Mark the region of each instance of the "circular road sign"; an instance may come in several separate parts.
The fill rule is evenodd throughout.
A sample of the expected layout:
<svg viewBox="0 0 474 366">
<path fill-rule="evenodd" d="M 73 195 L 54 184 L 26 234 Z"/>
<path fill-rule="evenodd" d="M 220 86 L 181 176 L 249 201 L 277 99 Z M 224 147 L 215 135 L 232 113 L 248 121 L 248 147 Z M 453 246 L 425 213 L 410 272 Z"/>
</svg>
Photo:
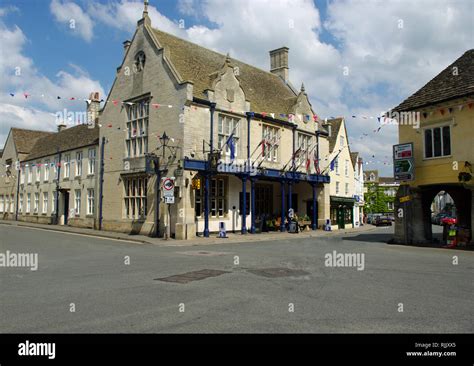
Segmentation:
<svg viewBox="0 0 474 366">
<path fill-rule="evenodd" d="M 172 180 L 168 178 L 164 180 L 163 184 L 163 188 L 168 191 L 172 190 L 173 188 L 174 190 L 174 184 L 173 180 Z"/>
</svg>

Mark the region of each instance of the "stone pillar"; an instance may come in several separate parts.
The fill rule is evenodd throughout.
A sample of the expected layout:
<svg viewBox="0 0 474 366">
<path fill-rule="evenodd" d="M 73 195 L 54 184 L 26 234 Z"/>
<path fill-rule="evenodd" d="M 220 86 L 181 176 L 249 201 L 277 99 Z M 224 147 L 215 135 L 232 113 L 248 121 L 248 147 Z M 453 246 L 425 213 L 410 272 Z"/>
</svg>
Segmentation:
<svg viewBox="0 0 474 366">
<path fill-rule="evenodd" d="M 427 242 L 426 234 L 428 229 L 426 227 L 427 223 L 425 205 L 422 193 L 420 189 L 411 188 L 411 199 L 408 203 L 408 207 L 406 219 L 406 223 L 408 227 L 408 244 L 419 243 L 423 243 Z M 431 225 L 431 222 L 428 223 Z"/>
</svg>

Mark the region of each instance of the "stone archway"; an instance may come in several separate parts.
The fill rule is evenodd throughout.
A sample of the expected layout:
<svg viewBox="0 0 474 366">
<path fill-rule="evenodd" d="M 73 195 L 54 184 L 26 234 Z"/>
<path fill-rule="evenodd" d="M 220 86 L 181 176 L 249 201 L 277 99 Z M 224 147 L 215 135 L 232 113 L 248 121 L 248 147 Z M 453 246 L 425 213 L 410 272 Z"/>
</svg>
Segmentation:
<svg viewBox="0 0 474 366">
<path fill-rule="evenodd" d="M 395 233 L 393 242 L 408 244 L 433 244 L 433 239 L 431 221 L 431 212 L 430 207 L 434 197 L 440 191 L 446 191 L 452 198 L 457 210 L 458 226 L 469 229 L 471 244 L 473 241 L 474 197 L 474 190 L 466 187 L 460 184 L 438 184 L 415 187 L 411 187 L 407 185 L 401 185 L 395 201 Z"/>
<path fill-rule="evenodd" d="M 469 229 L 471 233 L 471 239 L 472 237 L 472 229 L 471 225 L 472 221 L 472 195 L 471 190 L 465 188 L 461 185 L 450 185 L 446 184 L 444 185 L 433 185 L 420 187 L 420 191 L 422 202 L 423 224 L 425 235 L 425 240 L 430 241 L 433 239 L 431 220 L 431 204 L 436 195 L 441 191 L 447 192 L 452 198 L 456 207 L 457 212 L 458 226 Z"/>
</svg>

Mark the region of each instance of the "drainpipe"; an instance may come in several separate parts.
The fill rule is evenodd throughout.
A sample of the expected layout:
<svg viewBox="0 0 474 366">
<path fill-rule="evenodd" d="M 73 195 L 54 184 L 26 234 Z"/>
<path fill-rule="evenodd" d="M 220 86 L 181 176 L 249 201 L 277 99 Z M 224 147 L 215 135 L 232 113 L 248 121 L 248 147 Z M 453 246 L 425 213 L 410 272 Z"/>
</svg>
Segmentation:
<svg viewBox="0 0 474 366">
<path fill-rule="evenodd" d="M 318 164 L 318 168 L 320 167 L 320 163 L 319 148 L 319 137 L 320 135 L 318 131 L 316 131 L 316 145 L 317 143 L 316 150 Z"/>
<path fill-rule="evenodd" d="M 214 114 L 216 106 L 216 103 L 210 103 L 210 146 L 211 154 L 214 150 L 214 143 L 213 145 L 214 139 L 213 137 L 214 133 Z"/>
<path fill-rule="evenodd" d="M 293 127 L 292 132 L 292 165 L 292 169 L 290 170 L 294 171 L 295 167 L 295 146 L 296 140 L 295 142 L 296 131 L 296 127 Z"/>
<path fill-rule="evenodd" d="M 255 178 L 250 178 L 251 185 L 250 200 L 250 206 L 251 222 L 250 233 L 254 235 L 256 231 L 255 224 Z M 250 176 L 251 162 L 250 160 L 251 156 L 250 150 L 251 138 L 251 134 L 250 130 L 251 126 L 251 121 L 254 116 L 254 112 L 246 112 L 247 120 L 247 166 L 248 172 L 246 172 L 246 175 Z"/>
<path fill-rule="evenodd" d="M 104 172 L 104 161 L 105 141 L 106 141 L 105 137 L 102 137 L 100 156 L 101 155 L 100 163 L 99 184 L 99 221 L 98 230 L 102 230 L 103 212 L 103 194 Z"/>
<path fill-rule="evenodd" d="M 18 216 L 19 206 L 18 208 L 19 202 L 19 190 L 20 182 L 21 166 L 19 166 L 17 177 L 17 182 L 16 199 L 16 204 L 15 217 L 15 221 L 18 221 Z"/>
</svg>

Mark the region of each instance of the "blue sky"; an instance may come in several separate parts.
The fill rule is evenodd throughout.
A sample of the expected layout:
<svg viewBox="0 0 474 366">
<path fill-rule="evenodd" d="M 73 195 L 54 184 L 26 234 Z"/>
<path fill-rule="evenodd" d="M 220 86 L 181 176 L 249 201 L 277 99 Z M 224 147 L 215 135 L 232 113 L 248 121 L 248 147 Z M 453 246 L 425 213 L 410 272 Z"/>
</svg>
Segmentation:
<svg viewBox="0 0 474 366">
<path fill-rule="evenodd" d="M 153 26 L 224 53 L 230 52 L 231 56 L 265 69 L 269 68 L 268 51 L 284 45 L 290 46 L 290 80 L 298 89 L 303 81 L 316 113 L 324 117 L 346 116 L 352 151 L 360 151 L 366 161 L 372 161 L 365 169 L 379 169 L 390 175 L 391 167 L 383 163 L 390 161 L 391 147 L 397 140 L 397 126 L 386 126 L 377 134 L 372 133 L 378 126 L 376 119 L 351 119 L 352 115 L 376 116 L 401 102 L 473 46 L 474 1 L 466 0 L 393 0 L 383 1 L 371 0 L 335 1 L 315 0 L 150 0 L 150 14 Z M 51 130 L 55 128 L 55 113 L 65 108 L 82 110 L 84 106 L 53 99 L 55 95 L 85 97 L 94 89 L 106 95 L 113 81 L 116 67 L 120 64 L 123 56 L 122 42 L 131 37 L 143 6 L 141 0 L 3 0 L 0 6 L 0 73 L 4 75 L 0 88 L 0 147 L 3 143 L 11 126 Z M 17 95 L 24 92 L 45 96 L 26 100 Z M 178 28 L 179 20 L 184 20 L 185 29 Z M 14 98 L 9 97 L 10 92 L 18 93 Z M 22 75 L 14 74 L 19 66 Z M 70 29 L 71 18 L 76 28 Z"/>
</svg>

